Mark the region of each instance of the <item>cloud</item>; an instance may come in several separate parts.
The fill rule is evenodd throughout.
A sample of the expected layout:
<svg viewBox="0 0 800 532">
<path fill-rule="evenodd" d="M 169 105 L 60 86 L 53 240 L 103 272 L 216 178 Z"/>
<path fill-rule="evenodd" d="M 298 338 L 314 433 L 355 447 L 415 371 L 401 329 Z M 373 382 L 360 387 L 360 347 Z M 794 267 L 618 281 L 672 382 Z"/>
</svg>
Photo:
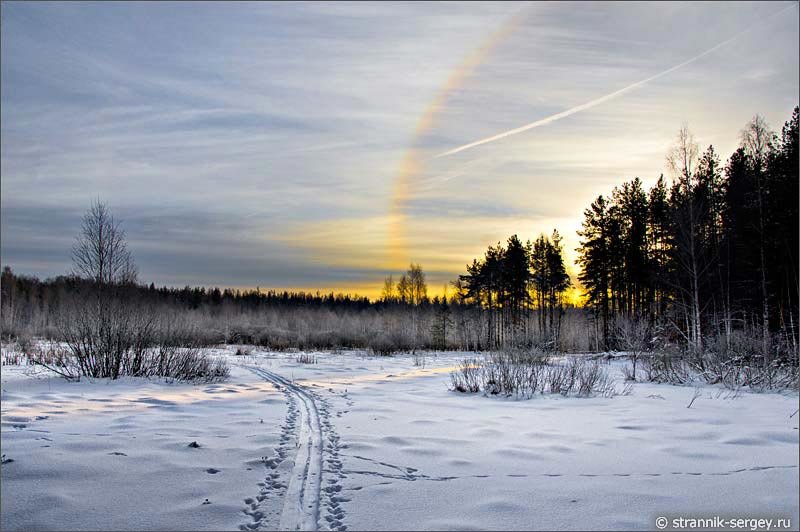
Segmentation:
<svg viewBox="0 0 800 532">
<path fill-rule="evenodd" d="M 697 61 L 748 33 L 765 22 L 766 20 L 757 22 L 746 29 L 700 53 L 665 70 L 605 95 L 522 126 L 442 152 L 434 156 L 436 158 L 449 156 L 478 146 L 506 138 L 562 119 L 592 108 L 623 95 Z M 767 18 L 767 20 L 778 16 L 796 5 L 792 4 Z"/>
<path fill-rule="evenodd" d="M 243 286 L 361 287 L 404 265 L 387 262 L 384 248 L 408 245 L 408 259 L 422 262 L 437 283 L 458 274 L 466 260 L 515 232 L 527 238 L 557 226 L 567 238 L 591 197 L 634 175 L 653 180 L 661 170 L 664 152 L 678 127 L 687 120 L 700 141 L 728 154 L 743 123 L 758 111 L 776 126 L 788 117 L 798 92 L 797 19 L 789 16 L 770 23 L 768 40 L 761 28 L 649 86 L 527 135 L 512 136 L 488 149 L 429 160 L 437 152 L 517 126 L 523 116 L 549 116 L 640 80 L 653 64 L 674 65 L 785 4 L 531 4 L 518 26 L 476 62 L 468 60 L 520 7 L 517 3 L 384 4 L 246 3 L 227 4 L 13 3 L 3 5 L 2 58 L 0 248 L 4 265 L 43 276 L 64 273 L 81 212 L 98 196 L 123 218 L 145 281 Z M 405 188 L 403 238 L 391 238 L 390 223 L 394 182 L 400 166 L 417 158 L 427 161 Z M 439 112 L 422 135 L 414 133 L 432 103 Z M 770 78 L 741 72 L 773 72 Z"/>
</svg>

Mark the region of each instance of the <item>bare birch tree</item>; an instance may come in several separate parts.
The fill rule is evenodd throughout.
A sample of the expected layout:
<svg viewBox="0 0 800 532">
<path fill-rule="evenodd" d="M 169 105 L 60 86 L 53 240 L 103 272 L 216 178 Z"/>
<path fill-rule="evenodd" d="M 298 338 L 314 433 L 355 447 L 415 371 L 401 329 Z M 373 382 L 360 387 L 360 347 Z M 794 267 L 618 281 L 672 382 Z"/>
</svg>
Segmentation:
<svg viewBox="0 0 800 532">
<path fill-rule="evenodd" d="M 698 145 L 686 124 L 679 131 L 675 143 L 667 154 L 667 163 L 675 179 L 675 190 L 680 197 L 680 211 L 676 217 L 676 223 L 679 234 L 677 240 L 678 248 L 682 250 L 680 264 L 689 278 L 690 283 L 688 294 L 687 316 L 689 345 L 697 352 L 702 351 L 702 337 L 699 287 L 701 274 L 700 253 L 698 238 L 698 226 L 700 222 L 701 210 L 694 197 L 693 177 L 698 159 Z"/>
<path fill-rule="evenodd" d="M 762 116 L 756 115 L 745 127 L 741 132 L 741 144 L 751 161 L 756 195 L 755 199 L 758 212 L 758 236 L 760 271 L 760 285 L 762 301 L 762 349 L 764 357 L 768 355 L 770 344 L 769 321 L 769 297 L 767 283 L 767 269 L 765 247 L 765 216 L 764 207 L 765 173 L 768 153 L 772 147 L 775 136 Z"/>
<path fill-rule="evenodd" d="M 125 232 L 121 227 L 120 222 L 113 217 L 105 203 L 96 200 L 83 217 L 81 229 L 72 250 L 73 270 L 76 275 L 93 280 L 100 285 L 128 284 L 135 283 L 137 276 L 137 269 L 125 240 Z"/>
</svg>

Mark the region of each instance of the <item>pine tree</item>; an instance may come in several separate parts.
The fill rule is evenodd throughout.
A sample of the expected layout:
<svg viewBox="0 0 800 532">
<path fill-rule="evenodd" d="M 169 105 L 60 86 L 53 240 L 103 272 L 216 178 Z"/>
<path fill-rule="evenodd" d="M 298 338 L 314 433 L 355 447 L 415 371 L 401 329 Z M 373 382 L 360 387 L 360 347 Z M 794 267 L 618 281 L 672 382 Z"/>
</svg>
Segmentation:
<svg viewBox="0 0 800 532">
<path fill-rule="evenodd" d="M 515 339 L 522 322 L 522 312 L 528 302 L 528 288 L 531 276 L 529 269 L 529 251 L 515 234 L 508 239 L 506 248 L 503 253 L 502 260 L 503 305 L 507 310 L 507 326 L 511 328 L 512 334 Z"/>
<path fill-rule="evenodd" d="M 611 266 L 609 248 L 609 221 L 608 204 L 601 194 L 584 213 L 582 228 L 577 234 L 581 237 L 578 261 L 582 269 L 579 279 L 583 285 L 589 303 L 594 309 L 596 318 L 602 323 L 602 335 L 603 349 L 607 349 L 609 344 L 609 320 L 610 316 L 609 299 Z"/>
<path fill-rule="evenodd" d="M 672 235 L 671 216 L 666 183 L 662 174 L 649 192 L 648 203 L 648 229 L 650 278 L 648 282 L 652 292 L 650 299 L 653 303 L 652 314 L 656 316 L 664 316 L 669 300 L 669 294 L 668 281 L 672 267 L 670 258 L 672 254 Z"/>
<path fill-rule="evenodd" d="M 450 307 L 448 304 L 446 286 L 445 291 L 441 300 L 437 300 L 435 315 L 432 330 L 433 344 L 438 349 L 445 350 L 447 347 L 447 335 L 452 323 Z"/>
<path fill-rule="evenodd" d="M 561 244 L 561 238 L 557 230 L 554 230 L 552 234 L 552 240 L 548 242 L 546 253 L 546 258 L 548 277 L 548 303 L 550 311 L 550 321 L 551 335 L 555 347 L 558 347 L 560 342 L 561 322 L 563 314 L 563 294 L 571 285 L 570 279 L 565 267 L 563 256 L 563 248 Z"/>
<path fill-rule="evenodd" d="M 771 214 L 767 231 L 769 236 L 767 259 L 776 311 L 773 327 L 787 332 L 787 344 L 792 345 L 796 355 L 798 345 L 796 328 L 798 300 L 798 250 L 800 246 L 798 231 L 800 224 L 798 217 L 798 198 L 800 194 L 798 190 L 798 107 L 795 107 L 791 118 L 782 128 L 781 136 L 771 154 L 768 167 L 769 183 L 769 193 L 767 197 L 767 212 Z"/>
</svg>

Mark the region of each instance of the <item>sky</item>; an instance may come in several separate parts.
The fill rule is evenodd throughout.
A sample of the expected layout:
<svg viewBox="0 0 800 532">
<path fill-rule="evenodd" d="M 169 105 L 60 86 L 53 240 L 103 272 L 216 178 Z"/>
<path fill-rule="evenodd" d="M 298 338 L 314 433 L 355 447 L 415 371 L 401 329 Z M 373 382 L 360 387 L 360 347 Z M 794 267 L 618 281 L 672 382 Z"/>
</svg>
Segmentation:
<svg viewBox="0 0 800 532">
<path fill-rule="evenodd" d="M 410 261 L 420 263 L 427 274 L 430 294 L 437 294 L 489 246 L 516 234 L 525 241 L 556 229 L 562 234 L 572 276 L 582 212 L 594 198 L 637 176 L 649 187 L 666 168 L 665 155 L 682 125 L 688 125 L 702 148 L 712 144 L 724 160 L 737 148 L 740 129 L 758 112 L 778 132 L 798 102 L 798 2 L 712 3 L 549 2 L 374 3 L 3 2 L 0 10 L 2 45 L 0 111 L 0 260 L 18 273 L 47 277 L 67 273 L 82 214 L 94 200 L 105 201 L 123 225 L 143 282 L 159 285 L 322 290 L 378 295 L 384 276 L 402 272 Z M 474 146 L 470 144 L 535 122 L 542 125 Z"/>
</svg>

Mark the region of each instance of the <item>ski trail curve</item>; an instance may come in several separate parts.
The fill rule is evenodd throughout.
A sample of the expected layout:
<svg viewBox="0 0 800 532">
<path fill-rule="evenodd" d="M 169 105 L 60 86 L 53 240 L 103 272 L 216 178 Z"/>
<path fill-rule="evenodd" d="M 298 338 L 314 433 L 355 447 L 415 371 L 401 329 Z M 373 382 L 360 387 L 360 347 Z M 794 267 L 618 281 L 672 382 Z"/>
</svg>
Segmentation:
<svg viewBox="0 0 800 532">
<path fill-rule="evenodd" d="M 320 512 L 320 493 L 324 446 L 319 412 L 313 395 L 306 390 L 281 376 L 261 368 L 247 366 L 248 369 L 260 377 L 286 390 L 296 398 L 300 417 L 297 439 L 297 450 L 284 499 L 279 526 L 279 530 L 291 530 L 316 531 L 318 527 Z"/>
</svg>

